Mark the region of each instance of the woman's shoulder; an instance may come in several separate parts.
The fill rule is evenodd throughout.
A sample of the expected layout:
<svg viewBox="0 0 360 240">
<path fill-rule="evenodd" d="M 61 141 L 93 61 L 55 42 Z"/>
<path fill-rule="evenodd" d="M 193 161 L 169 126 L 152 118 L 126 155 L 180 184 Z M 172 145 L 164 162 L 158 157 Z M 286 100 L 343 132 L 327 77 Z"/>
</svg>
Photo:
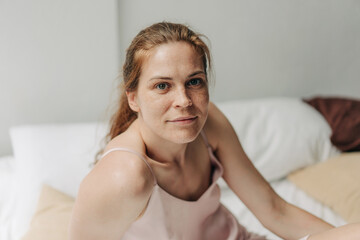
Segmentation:
<svg viewBox="0 0 360 240">
<path fill-rule="evenodd" d="M 133 128 L 128 130 L 111 140 L 104 149 L 103 153 L 108 153 L 103 156 L 95 166 L 91 172 L 92 176 L 89 173 L 89 177 L 100 178 L 109 180 L 108 184 L 112 184 L 117 188 L 127 189 L 125 185 L 136 191 L 142 191 L 151 186 L 146 183 L 153 183 L 154 181 L 151 171 L 145 161 L 146 161 L 145 157 L 143 153 L 145 151 L 143 142 L 139 134 Z M 116 186 L 120 184 L 122 186 Z"/>
<path fill-rule="evenodd" d="M 139 217 L 144 210 L 153 190 L 154 184 L 153 176 L 143 161 L 135 155 L 128 152 L 119 151 L 115 151 L 107 155 L 97 163 L 87 176 L 83 180 L 80 185 L 74 208 L 73 219 L 73 226 L 77 226 L 86 236 L 101 232 L 105 237 L 113 232 L 120 236 L 129 226 L 133 222 Z M 87 229 L 84 233 L 83 226 Z M 113 226 L 117 226 L 116 230 Z"/>
<path fill-rule="evenodd" d="M 135 212 L 143 208 L 142 203 L 146 203 L 150 196 L 154 185 L 154 178 L 147 164 L 136 154 L 126 151 L 112 151 L 97 162 L 95 166 L 83 180 L 80 187 L 79 195 L 84 195 L 88 199 L 93 198 L 93 205 L 95 205 L 110 209 L 116 205 L 122 204 L 134 210 Z M 134 144 L 135 139 L 131 139 L 132 135 L 122 134 L 121 136 L 117 137 L 106 146 L 105 151 L 119 147 L 131 149 L 139 152 L 139 148 Z M 141 206 L 137 205 L 138 202 Z"/>
<path fill-rule="evenodd" d="M 148 198 L 154 185 L 154 179 L 146 164 L 138 157 L 130 152 L 118 151 L 114 151 L 109 154 L 99 161 L 83 180 L 80 187 L 84 192 L 84 194 L 88 196 L 92 195 L 96 198 L 98 195 L 100 201 L 110 201 L 113 199 L 119 202 L 123 201 L 134 200 L 138 198 Z"/>
<path fill-rule="evenodd" d="M 116 151 L 111 151 L 98 162 L 84 180 L 85 181 L 89 180 L 91 183 L 94 179 L 99 185 L 108 186 L 111 193 L 121 195 L 126 193 L 139 194 L 146 192 L 154 186 L 154 178 L 144 159 L 132 152 L 114 149 Z M 132 149 L 127 146 L 118 146 L 132 150 Z M 111 150 L 117 147 L 109 148 Z"/>
</svg>

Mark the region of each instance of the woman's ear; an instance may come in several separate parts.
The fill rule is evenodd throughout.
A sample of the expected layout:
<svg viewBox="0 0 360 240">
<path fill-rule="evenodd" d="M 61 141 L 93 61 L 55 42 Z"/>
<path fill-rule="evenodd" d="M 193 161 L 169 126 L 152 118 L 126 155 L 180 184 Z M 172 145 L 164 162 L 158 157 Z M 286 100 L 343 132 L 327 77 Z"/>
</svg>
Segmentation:
<svg viewBox="0 0 360 240">
<path fill-rule="evenodd" d="M 135 112 L 139 112 L 139 107 L 137 103 L 137 100 L 136 91 L 126 91 L 126 92 L 128 103 L 131 109 Z"/>
</svg>

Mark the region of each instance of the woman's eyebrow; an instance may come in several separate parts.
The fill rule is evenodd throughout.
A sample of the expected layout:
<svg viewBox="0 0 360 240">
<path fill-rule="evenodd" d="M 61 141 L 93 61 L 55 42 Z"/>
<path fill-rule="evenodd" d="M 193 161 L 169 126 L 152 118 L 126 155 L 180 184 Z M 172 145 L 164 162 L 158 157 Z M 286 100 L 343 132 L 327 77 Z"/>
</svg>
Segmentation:
<svg viewBox="0 0 360 240">
<path fill-rule="evenodd" d="M 158 75 L 160 76 L 155 76 L 149 79 L 150 81 L 153 80 L 159 79 L 164 80 L 173 80 L 173 78 L 164 76 L 162 76 Z M 189 75 L 188 74 L 188 78 L 190 78 L 196 75 L 201 74 L 205 74 L 204 71 L 200 70 L 198 71 L 197 71 Z"/>
<path fill-rule="evenodd" d="M 151 80 L 149 81 L 158 79 L 167 80 L 172 80 L 172 78 L 171 77 L 159 76 L 155 76 L 149 79 Z"/>
<path fill-rule="evenodd" d="M 190 78 L 196 75 L 201 74 L 205 74 L 205 72 L 201 70 L 197 71 L 189 75 L 188 78 Z"/>
</svg>

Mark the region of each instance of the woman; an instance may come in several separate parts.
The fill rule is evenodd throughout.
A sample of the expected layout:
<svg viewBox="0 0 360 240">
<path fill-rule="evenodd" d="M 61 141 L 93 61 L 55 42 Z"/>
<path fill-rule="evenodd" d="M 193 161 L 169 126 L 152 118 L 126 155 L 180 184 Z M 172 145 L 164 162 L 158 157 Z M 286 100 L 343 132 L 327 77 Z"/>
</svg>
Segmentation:
<svg viewBox="0 0 360 240">
<path fill-rule="evenodd" d="M 208 86 L 208 73 L 211 65 L 209 49 L 198 35 L 184 25 L 162 22 L 153 25 L 141 31 L 135 38 L 128 49 L 123 70 L 124 88 L 119 109 L 113 118 L 109 135 L 110 139 L 99 162 L 82 182 L 73 212 L 70 229 L 70 239 L 78 240 L 105 239 L 109 240 L 116 239 L 184 239 L 188 240 L 197 239 L 215 240 L 230 239 L 266 239 L 263 237 L 249 233 L 239 224 L 231 213 L 219 203 L 220 193 L 216 180 L 222 176 L 230 187 L 262 223 L 267 228 L 284 239 L 337 239 L 341 233 L 341 239 L 353 239 L 360 236 L 359 225 L 353 225 L 328 231 L 332 226 L 312 215 L 286 202 L 278 196 L 250 162 L 242 148 L 235 132 L 223 114 L 209 101 Z"/>
</svg>

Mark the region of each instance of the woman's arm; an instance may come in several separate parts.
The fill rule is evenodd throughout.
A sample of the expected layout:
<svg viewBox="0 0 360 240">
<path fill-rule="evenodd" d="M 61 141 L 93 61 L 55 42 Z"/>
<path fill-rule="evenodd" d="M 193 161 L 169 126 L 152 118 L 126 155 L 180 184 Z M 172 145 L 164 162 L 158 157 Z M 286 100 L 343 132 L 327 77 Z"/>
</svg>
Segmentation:
<svg viewBox="0 0 360 240">
<path fill-rule="evenodd" d="M 303 210 L 288 203 L 279 196 L 275 192 L 270 185 L 261 175 L 256 169 L 245 153 L 232 126 L 226 118 L 216 106 L 211 103 L 209 111 L 209 121 L 206 126 L 208 137 L 216 140 L 214 141 L 216 153 L 224 168 L 224 179 L 235 193 L 254 214 L 265 227 L 279 236 L 285 239 L 298 239 L 306 235 L 324 231 L 333 227 L 331 225 Z"/>
<path fill-rule="evenodd" d="M 340 240 L 338 239 L 345 240 L 356 240 L 360 239 L 360 223 L 354 223 L 346 225 L 336 228 L 334 228 L 328 231 L 315 234 L 309 237 L 308 240 Z"/>
<path fill-rule="evenodd" d="M 72 240 L 118 240 L 143 211 L 151 194 L 153 186 L 153 178 L 148 168 L 141 159 L 137 158 L 134 154 L 116 151 L 109 154 L 100 161 L 82 182 L 76 200 L 72 215 L 69 231 L 69 239 Z"/>
</svg>

